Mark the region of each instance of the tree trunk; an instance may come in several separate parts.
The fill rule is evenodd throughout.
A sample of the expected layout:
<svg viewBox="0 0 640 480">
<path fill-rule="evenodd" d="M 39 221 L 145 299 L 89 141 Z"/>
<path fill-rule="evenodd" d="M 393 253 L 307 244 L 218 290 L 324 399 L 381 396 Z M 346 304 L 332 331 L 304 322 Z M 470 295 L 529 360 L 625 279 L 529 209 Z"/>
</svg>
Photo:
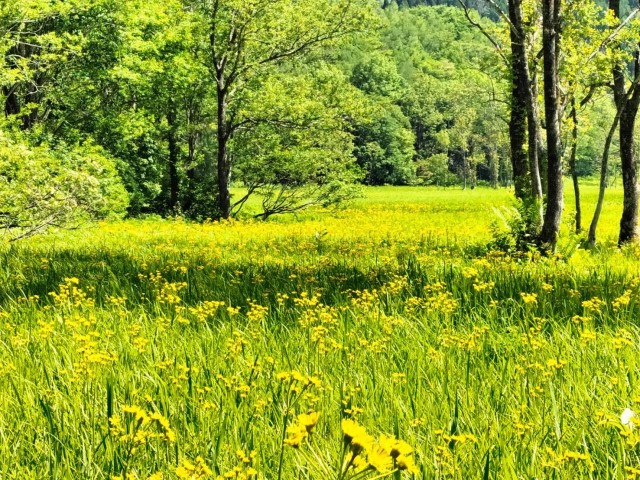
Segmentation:
<svg viewBox="0 0 640 480">
<path fill-rule="evenodd" d="M 530 73 L 530 97 L 528 100 L 532 112 L 531 119 L 535 124 L 535 129 L 531 128 L 530 131 L 534 135 L 536 148 L 535 151 L 537 158 L 538 171 L 537 173 L 540 183 L 541 199 L 548 193 L 547 176 L 548 172 L 547 167 L 547 153 L 545 143 L 542 133 L 542 124 L 540 115 L 540 111 L 538 103 L 539 91 L 538 71 L 534 68 Z M 528 147 L 533 149 L 533 143 Z M 530 151 L 530 157 L 534 153 Z M 541 214 L 541 223 L 542 221 L 542 212 Z"/>
<path fill-rule="evenodd" d="M 543 38 L 545 117 L 547 128 L 548 186 L 547 207 L 540 239 L 543 244 L 554 248 L 560 228 L 564 203 L 563 190 L 562 161 L 560 155 L 560 135 L 558 89 L 559 84 L 558 73 L 558 65 L 559 41 L 558 34 L 560 10 L 560 0 L 543 0 Z"/>
<path fill-rule="evenodd" d="M 230 175 L 231 169 L 231 164 L 228 149 L 228 143 L 230 135 L 227 117 L 227 93 L 225 89 L 220 87 L 220 81 L 217 90 L 217 144 L 218 148 L 217 157 L 217 171 L 218 193 L 217 201 L 219 210 L 218 215 L 224 219 L 228 219 L 231 215 Z"/>
<path fill-rule="evenodd" d="M 638 87 L 640 76 L 639 47 L 635 51 L 634 71 L 632 75 L 634 79 L 634 89 L 630 98 L 626 83 L 626 65 L 616 64 L 613 69 L 614 91 L 614 97 L 619 117 L 620 151 L 624 196 L 622 217 L 620 223 L 620 230 L 618 242 L 619 247 L 638 238 L 638 191 L 636 165 L 634 159 L 634 129 L 640 101 L 640 91 Z M 617 18 L 621 20 L 620 0 L 609 0 L 609 7 Z"/>
<path fill-rule="evenodd" d="M 628 101 L 621 115 L 619 132 L 620 138 L 620 149 L 622 176 L 624 195 L 622 217 L 620 223 L 620 232 L 618 242 L 620 246 L 638 238 L 638 195 L 637 172 L 634 156 L 634 132 L 637 113 L 637 106 L 632 105 L 633 101 Z"/>
<path fill-rule="evenodd" d="M 17 115 L 21 112 L 19 98 L 15 91 L 17 87 L 13 86 L 13 88 L 3 87 L 3 91 L 5 98 L 5 106 L 4 108 L 5 112 L 5 116 Z"/>
<path fill-rule="evenodd" d="M 537 74 L 534 72 L 530 78 L 527 94 L 528 126 L 528 148 L 529 166 L 531 174 L 531 198 L 536 207 L 537 218 L 531 219 L 530 232 L 538 234 L 543 222 L 544 212 L 543 198 L 546 181 L 543 186 L 541 178 L 541 171 L 540 164 L 542 157 L 543 148 L 541 148 L 542 140 L 538 102 L 538 85 Z M 530 71 L 526 74 L 530 77 Z"/>
<path fill-rule="evenodd" d="M 462 151 L 463 165 L 463 190 L 467 189 L 468 178 L 469 168 L 466 151 Z"/>
<path fill-rule="evenodd" d="M 599 220 L 602 211 L 607 183 L 608 169 L 609 155 L 616 129 L 617 129 L 620 117 L 618 112 L 616 116 L 606 139 L 602 157 L 600 179 L 599 193 L 596 208 L 590 226 L 588 240 L 592 247 L 596 245 L 596 233 Z"/>
<path fill-rule="evenodd" d="M 23 130 L 30 130 L 36 125 L 38 118 L 38 114 L 41 96 L 40 91 L 41 82 L 40 75 L 35 75 L 31 83 L 29 83 L 28 89 L 24 100 L 26 105 L 33 105 L 27 114 L 23 115 L 23 124 L 22 126 Z"/>
<path fill-rule="evenodd" d="M 540 171 L 540 156 L 539 154 L 541 141 L 538 101 L 537 75 L 533 75 L 529 82 L 530 86 L 527 90 L 528 129 L 529 142 L 528 145 L 529 167 L 531 172 L 531 178 L 532 194 L 534 198 L 542 204 L 543 194 L 543 189 Z M 531 77 L 529 73 L 526 76 Z"/>
<path fill-rule="evenodd" d="M 516 197 L 523 200 L 530 198 L 530 191 L 528 177 L 528 159 L 525 147 L 527 140 L 527 117 L 528 113 L 527 102 L 529 87 L 528 65 L 522 16 L 522 0 L 509 0 L 509 18 L 514 27 L 510 29 L 511 51 L 512 88 L 511 93 L 511 113 L 509 127 L 511 154 L 515 192 Z"/>
<path fill-rule="evenodd" d="M 195 163 L 196 141 L 196 134 L 190 133 L 188 139 L 188 153 L 186 165 L 187 189 L 183 195 L 184 199 L 184 203 L 183 208 L 186 213 L 193 207 L 194 201 L 194 193 L 196 186 L 196 170 Z"/>
<path fill-rule="evenodd" d="M 490 171 L 490 178 L 491 186 L 494 190 L 498 188 L 499 180 L 499 162 L 496 157 L 497 153 L 492 148 L 486 148 L 486 159 L 487 159 Z"/>
<path fill-rule="evenodd" d="M 179 150 L 177 136 L 177 117 L 174 103 L 171 100 L 169 110 L 166 116 L 169 129 L 168 130 L 169 165 L 169 181 L 170 187 L 169 210 L 174 212 L 178 206 L 179 184 L 178 168 Z"/>
<path fill-rule="evenodd" d="M 578 139 L 578 122 L 575 98 L 572 97 L 571 102 L 571 116 L 573 125 L 572 132 L 572 142 L 569 162 L 569 166 L 573 184 L 575 200 L 576 217 L 575 218 L 575 230 L 578 235 L 582 230 L 582 215 L 579 183 L 576 166 Z"/>
</svg>

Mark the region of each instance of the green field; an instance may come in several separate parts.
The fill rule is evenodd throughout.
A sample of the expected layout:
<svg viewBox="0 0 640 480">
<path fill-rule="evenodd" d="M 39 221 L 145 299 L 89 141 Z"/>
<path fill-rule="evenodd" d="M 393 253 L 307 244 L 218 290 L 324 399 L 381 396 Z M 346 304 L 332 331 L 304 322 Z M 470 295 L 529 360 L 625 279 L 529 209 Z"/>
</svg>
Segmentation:
<svg viewBox="0 0 640 480">
<path fill-rule="evenodd" d="M 384 478 L 449 479 L 640 479 L 640 418 L 620 418 L 625 409 L 640 410 L 639 265 L 637 248 L 614 249 L 622 193 L 614 188 L 609 192 L 600 230 L 601 247 L 596 251 L 583 250 L 581 238 L 570 233 L 572 196 L 567 189 L 567 216 L 557 256 L 541 258 L 534 254 L 512 256 L 488 246 L 499 215 L 514 208 L 507 190 L 380 187 L 365 190 L 367 196 L 336 212 L 314 211 L 264 222 L 243 221 L 201 224 L 155 219 L 111 223 L 43 236 L 0 248 L 0 479 L 206 479 L 231 478 L 343 480 Z M 584 190 L 585 223 L 589 222 L 597 192 L 594 184 Z"/>
</svg>

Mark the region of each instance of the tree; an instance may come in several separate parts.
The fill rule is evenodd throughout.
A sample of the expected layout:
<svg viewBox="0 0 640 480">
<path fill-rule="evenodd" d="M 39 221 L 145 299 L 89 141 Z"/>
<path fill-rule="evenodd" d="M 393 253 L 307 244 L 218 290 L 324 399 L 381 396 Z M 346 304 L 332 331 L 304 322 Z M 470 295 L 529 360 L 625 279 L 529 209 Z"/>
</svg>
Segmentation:
<svg viewBox="0 0 640 480">
<path fill-rule="evenodd" d="M 547 155 L 548 189 L 546 209 L 540 239 L 543 244 L 555 246 L 561 223 L 564 204 L 563 187 L 563 173 L 561 153 L 560 115 L 559 108 L 559 77 L 558 68 L 560 49 L 560 36 L 561 0 L 543 0 L 543 35 L 545 116 L 547 131 Z"/>
<path fill-rule="evenodd" d="M 251 129 L 239 131 L 229 144 L 234 153 L 234 172 L 247 190 L 235 204 L 231 214 L 237 215 L 250 197 L 255 194 L 261 198 L 262 210 L 254 215 L 265 220 L 275 214 L 295 212 L 314 205 L 327 207 L 353 197 L 357 192 L 353 185 L 360 179 L 360 171 L 355 164 L 353 137 L 349 131 L 351 120 L 358 116 L 360 94 L 336 69 L 318 62 L 311 68 L 275 73 L 260 88 L 244 95 L 241 116 L 257 120 Z"/>
<path fill-rule="evenodd" d="M 415 139 L 408 120 L 402 113 L 399 107 L 395 105 L 373 105 L 370 118 L 358 123 L 355 128 L 355 147 L 354 154 L 358 163 L 366 172 L 364 182 L 369 185 L 382 185 L 386 184 L 401 185 L 411 184 L 415 177 L 415 167 L 413 163 L 414 145 Z"/>
<path fill-rule="evenodd" d="M 623 211 L 620 223 L 619 246 L 637 239 L 639 234 L 638 229 L 638 188 L 637 169 L 634 154 L 634 135 L 637 116 L 640 105 L 640 48 L 636 40 L 632 44 L 632 54 L 631 85 L 627 86 L 627 69 L 625 60 L 629 58 L 625 55 L 618 55 L 613 67 L 613 91 L 615 103 L 619 114 L 619 126 L 620 154 L 622 169 L 622 177 L 624 192 Z M 618 21 L 622 20 L 620 0 L 609 0 L 609 8 Z M 624 42 L 617 42 L 619 53 L 622 53 Z"/>
<path fill-rule="evenodd" d="M 428 170 L 425 165 L 440 165 L 429 161 L 435 155 L 445 154 L 452 173 L 458 173 L 458 181 L 451 175 L 440 176 L 437 180 L 429 176 L 429 182 L 466 184 L 474 182 L 476 169 L 471 166 L 470 159 L 478 160 L 477 169 L 487 181 L 491 180 L 491 162 L 498 160 L 491 155 L 478 155 L 482 151 L 504 151 L 506 140 L 504 135 L 492 133 L 504 131 L 506 85 L 493 54 L 493 49 L 483 41 L 481 34 L 467 22 L 464 12 L 458 8 L 439 6 L 397 10 L 391 7 L 384 12 L 389 24 L 382 31 L 382 45 L 363 48 L 366 60 L 355 65 L 370 64 L 371 50 L 384 51 L 385 56 L 394 59 L 397 71 L 401 76 L 403 93 L 395 103 L 401 107 L 403 113 L 409 120 L 415 136 L 414 159 L 423 177 Z M 389 90 L 395 83 L 391 74 L 385 81 L 365 82 L 365 85 L 378 84 Z M 370 68 L 368 78 L 377 77 L 381 71 L 391 70 L 379 66 L 375 69 Z M 486 28 L 495 28 L 493 22 L 477 17 Z"/>
<path fill-rule="evenodd" d="M 478 27 L 494 46 L 509 68 L 513 84 L 511 95 L 511 119 L 510 124 L 511 152 L 517 196 L 527 203 L 539 202 L 542 198 L 539 170 L 546 172 L 546 210 L 540 209 L 544 222 L 539 233 L 539 243 L 553 247 L 557 238 L 564 201 L 562 185 L 563 181 L 562 154 L 565 149 L 562 140 L 562 129 L 565 112 L 570 112 L 564 126 L 570 126 L 569 168 L 572 174 L 576 201 L 576 230 L 581 230 L 581 210 L 577 168 L 579 121 L 578 112 L 591 102 L 597 90 L 606 84 L 601 74 L 607 58 L 603 53 L 607 44 L 615 38 L 621 27 L 608 36 L 602 27 L 598 8 L 594 2 L 547 0 L 542 1 L 542 51 L 544 82 L 544 107 L 547 148 L 540 147 L 540 123 L 538 118 L 537 65 L 539 55 L 528 53 L 537 51 L 536 32 L 538 28 L 536 4 L 522 0 L 508 0 L 509 15 L 504 14 L 495 0 L 487 0 L 508 25 L 511 56 L 505 55 L 500 41 L 471 15 L 468 6 L 461 0 L 470 22 Z M 525 165 L 524 155 L 525 142 L 528 146 L 529 165 Z M 536 230 L 535 221 L 528 219 L 530 231 Z M 606 140 L 606 156 L 610 147 L 610 140 Z M 564 16 L 559 13 L 564 6 L 566 12 Z M 531 18 L 525 19 L 525 8 Z M 563 39 L 562 52 L 560 42 L 561 33 Z"/>
<path fill-rule="evenodd" d="M 218 187 L 217 200 L 220 218 L 229 218 L 234 206 L 231 201 L 230 184 L 234 161 L 234 152 L 230 150 L 230 141 L 241 130 L 254 128 L 261 120 L 243 116 L 241 107 L 242 98 L 246 91 L 260 84 L 275 68 L 302 56 L 316 47 L 340 40 L 362 29 L 365 24 L 372 20 L 372 10 L 365 0 L 341 0 L 329 3 L 322 0 L 307 0 L 303 2 L 291 0 L 199 0 L 196 5 L 204 16 L 208 26 L 206 55 L 210 59 L 209 68 L 215 87 L 216 108 L 217 180 Z"/>
<path fill-rule="evenodd" d="M 6 53 L 0 81 L 5 93 L 5 113 L 12 124 L 18 124 L 24 131 L 42 131 L 56 142 L 65 141 L 71 144 L 90 142 L 98 143 L 115 158 L 120 175 L 131 194 L 130 212 L 134 214 L 154 209 L 161 194 L 166 155 L 165 126 L 157 119 L 165 117 L 166 91 L 158 88 L 168 55 L 161 52 L 170 41 L 168 32 L 180 9 L 179 1 L 146 2 L 144 6 L 137 2 L 113 2 L 109 0 L 81 1 L 76 2 L 29 0 L 25 2 L 10 2 L 8 10 L 0 11 L 0 21 L 3 25 L 1 43 Z M 37 144 L 37 136 L 31 136 L 31 141 Z"/>
<path fill-rule="evenodd" d="M 601 160 L 601 167 L 599 187 L 599 192 L 595 210 L 590 225 L 588 236 L 589 244 L 593 246 L 596 244 L 596 233 L 599 220 L 603 208 L 605 192 L 608 181 L 608 171 L 610 151 L 615 133 L 618 127 L 620 116 L 620 112 L 618 111 L 608 133 L 606 138 Z"/>
<path fill-rule="evenodd" d="M 480 22 L 473 18 L 469 5 L 465 0 L 458 0 L 465 12 L 468 21 L 479 29 L 495 48 L 504 62 L 511 82 L 509 133 L 513 174 L 516 197 L 527 204 L 537 204 L 538 218 L 531 218 L 530 230 L 536 231 L 541 222 L 543 187 L 540 175 L 540 159 L 542 150 L 538 104 L 537 56 L 530 60 L 530 52 L 534 39 L 535 27 L 537 23 L 538 11 L 534 4 L 521 0 L 508 0 L 506 13 L 500 5 L 493 0 L 485 0 L 503 21 L 508 29 L 508 39 L 510 47 L 510 55 L 506 53 L 501 42 Z"/>
<path fill-rule="evenodd" d="M 0 69 L 0 88 L 4 96 L 4 118 L 0 124 L 0 227 L 4 229 L 10 241 L 16 240 L 46 231 L 50 227 L 78 226 L 83 221 L 123 215 L 129 199 L 116 170 L 114 160 L 89 139 L 72 139 L 68 143 L 59 133 L 65 119 L 60 106 L 63 102 L 66 80 L 72 78 L 77 65 L 81 64 L 88 42 L 81 30 L 84 20 L 103 7 L 103 2 L 74 2 L 52 1 L 28 0 L 24 2 L 11 2 L 0 6 L 0 48 L 4 61 Z"/>
<path fill-rule="evenodd" d="M 541 171 L 545 165 L 540 163 L 544 151 L 541 140 L 538 102 L 537 55 L 530 59 L 532 48 L 535 44 L 535 34 L 538 21 L 538 9 L 535 3 L 524 0 L 508 0 L 506 13 L 500 3 L 493 0 L 486 0 L 508 29 L 508 40 L 510 47 L 510 54 L 506 53 L 501 41 L 471 15 L 469 4 L 464 0 L 458 0 L 464 11 L 469 22 L 481 31 L 494 47 L 506 66 L 511 83 L 509 100 L 510 104 L 509 135 L 511 160 L 516 197 L 525 205 L 525 209 L 529 212 L 525 221 L 527 225 L 528 235 L 538 235 L 544 213 L 543 206 L 543 184 L 541 178 Z"/>
<path fill-rule="evenodd" d="M 458 178 L 450 171 L 448 154 L 440 153 L 418 162 L 417 173 L 418 178 L 424 185 L 434 185 L 440 187 L 446 187 L 457 184 Z"/>
<path fill-rule="evenodd" d="M 355 64 L 351 76 L 351 83 L 364 93 L 363 98 L 366 104 L 365 118 L 354 125 L 354 154 L 358 163 L 366 172 L 364 183 L 371 185 L 382 185 L 386 184 L 403 185 L 411 183 L 415 178 L 415 169 L 413 162 L 415 138 L 412 131 L 410 122 L 398 104 L 407 92 L 407 84 L 398 72 L 389 51 L 389 56 L 381 53 L 372 55 Z"/>
</svg>

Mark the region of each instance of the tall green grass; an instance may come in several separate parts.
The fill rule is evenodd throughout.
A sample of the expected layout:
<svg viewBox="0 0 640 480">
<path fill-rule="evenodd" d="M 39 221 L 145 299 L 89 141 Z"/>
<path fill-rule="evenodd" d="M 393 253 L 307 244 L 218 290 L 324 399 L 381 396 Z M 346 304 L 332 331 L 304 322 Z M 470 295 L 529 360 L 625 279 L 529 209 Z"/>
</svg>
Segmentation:
<svg viewBox="0 0 640 480">
<path fill-rule="evenodd" d="M 605 245 L 594 253 L 579 248 L 580 238 L 570 235 L 568 214 L 559 257 L 509 256 L 486 248 L 495 208 L 508 207 L 511 201 L 507 192 L 481 189 L 469 191 L 382 187 L 340 213 L 316 212 L 269 222 L 194 225 L 180 221 L 130 221 L 32 239 L 0 250 L 0 479 L 205 478 L 330 479 L 384 477 L 370 468 L 359 473 L 349 466 L 350 447 L 345 445 L 340 421 L 352 418 L 372 436 L 392 435 L 412 445 L 417 472 L 389 471 L 389 478 L 507 479 L 511 478 L 606 479 L 635 478 L 634 468 L 640 468 L 638 431 L 619 419 L 625 409 L 639 410 L 638 324 L 640 280 L 635 248 L 620 252 Z M 319 422 L 297 448 L 284 444 L 301 413 L 320 412 Z M 615 238 L 616 211 L 610 210 L 603 219 L 603 238 Z M 585 192 L 587 211 L 594 197 L 593 188 Z"/>
</svg>

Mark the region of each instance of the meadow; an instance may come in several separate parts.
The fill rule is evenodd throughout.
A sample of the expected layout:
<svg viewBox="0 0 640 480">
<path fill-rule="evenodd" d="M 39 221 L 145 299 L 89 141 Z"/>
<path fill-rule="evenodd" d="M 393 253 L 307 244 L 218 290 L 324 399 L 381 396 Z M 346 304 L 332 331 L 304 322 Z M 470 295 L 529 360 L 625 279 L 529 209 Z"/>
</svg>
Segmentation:
<svg viewBox="0 0 640 480">
<path fill-rule="evenodd" d="M 566 223 L 556 256 L 505 253 L 491 239 L 513 206 L 509 191 L 382 187 L 367 190 L 366 197 L 334 213 L 315 211 L 265 222 L 247 221 L 195 224 L 179 220 L 130 220 L 59 232 L 0 247 L 0 479 L 265 479 L 269 480 L 424 479 L 640 479 L 640 419 L 640 371 L 638 314 L 640 310 L 639 248 L 615 249 L 621 190 L 610 190 L 600 228 L 601 246 L 590 252 L 571 230 L 571 197 L 568 189 Z M 584 187 L 585 218 L 589 221 L 597 193 L 594 185 Z"/>
</svg>

